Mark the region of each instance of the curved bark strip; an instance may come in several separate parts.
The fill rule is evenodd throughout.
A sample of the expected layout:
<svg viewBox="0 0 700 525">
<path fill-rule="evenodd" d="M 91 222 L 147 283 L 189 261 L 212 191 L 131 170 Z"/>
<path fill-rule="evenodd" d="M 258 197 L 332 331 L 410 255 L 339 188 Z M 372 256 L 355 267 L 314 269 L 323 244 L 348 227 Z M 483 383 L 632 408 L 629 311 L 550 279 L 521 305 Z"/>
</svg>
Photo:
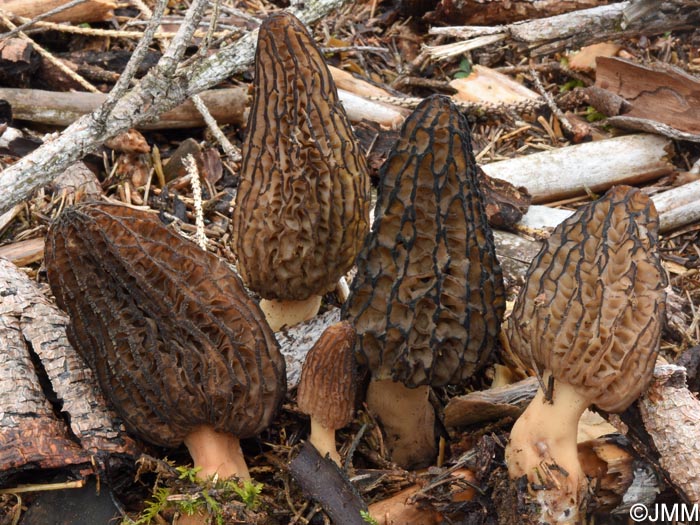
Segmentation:
<svg viewBox="0 0 700 525">
<path fill-rule="evenodd" d="M 119 419 L 106 404 L 91 373 L 67 340 L 65 330 L 69 319 L 48 300 L 36 284 L 10 262 L 0 258 L 0 339 L 3 343 L 3 351 L 0 355 L 0 442 L 0 478 L 31 468 L 54 468 L 78 464 L 90 464 L 92 454 L 124 454 L 136 457 L 140 452 L 135 442 L 127 436 Z M 38 375 L 45 373 L 53 392 L 44 392 Z M 55 415 L 56 410 L 66 414 L 66 422 Z M 55 397 L 53 408 L 46 397 Z"/>
</svg>

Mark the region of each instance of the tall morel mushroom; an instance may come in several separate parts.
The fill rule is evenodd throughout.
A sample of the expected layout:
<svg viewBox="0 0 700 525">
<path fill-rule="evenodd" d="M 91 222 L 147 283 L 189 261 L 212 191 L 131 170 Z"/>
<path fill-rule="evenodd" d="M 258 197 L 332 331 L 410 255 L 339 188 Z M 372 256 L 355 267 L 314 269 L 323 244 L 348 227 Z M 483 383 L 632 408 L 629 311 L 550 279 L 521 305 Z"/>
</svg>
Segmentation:
<svg viewBox="0 0 700 525">
<path fill-rule="evenodd" d="M 658 217 L 651 200 L 638 190 L 619 185 L 597 201 L 585 206 L 557 227 L 532 263 L 508 324 L 508 334 L 512 348 L 526 366 L 531 366 L 541 374 L 543 386 L 513 427 L 505 455 L 511 478 L 516 479 L 526 476 L 541 507 L 540 523 L 578 523 L 587 483 L 578 460 L 576 440 L 578 421 L 585 408 L 592 404 L 607 412 L 620 412 L 629 406 L 647 386 L 653 370 L 664 320 L 666 276 L 657 251 Z"/>
<path fill-rule="evenodd" d="M 285 392 L 285 363 L 273 335 L 256 303 L 248 297 L 239 278 L 224 262 L 163 226 L 155 215 L 118 205 L 90 203 L 66 209 L 50 229 L 44 251 L 49 283 L 59 306 L 70 315 L 68 339 L 96 374 L 100 386 L 132 432 L 151 443 L 171 448 L 185 442 L 203 479 L 216 473 L 222 477 L 250 477 L 240 449 L 239 439 L 255 436 L 269 425 Z"/>
<path fill-rule="evenodd" d="M 243 159 L 240 182 L 233 214 L 233 246 L 238 258 L 238 268 L 246 284 L 263 298 L 261 306 L 274 330 L 284 325 L 293 325 L 316 315 L 323 294 L 332 289 L 353 264 L 368 229 L 369 215 L 369 182 L 365 159 L 356 141 L 327 66 L 320 51 L 301 22 L 289 13 L 279 12 L 269 16 L 261 25 L 256 53 L 253 103 L 249 116 L 246 138 L 242 148 Z"/>
<path fill-rule="evenodd" d="M 375 222 L 358 258 L 358 270 L 343 312 L 344 317 L 352 319 L 357 332 L 356 354 L 359 362 L 368 366 L 373 376 L 366 396 L 369 408 L 377 414 L 385 430 L 392 459 L 403 466 L 416 466 L 428 463 L 435 452 L 434 417 L 428 398 L 430 386 L 457 384 L 468 378 L 485 363 L 495 343 L 505 305 L 503 281 L 476 176 L 476 166 L 467 122 L 447 97 L 434 96 L 421 103 L 404 124 L 398 140 L 380 171 L 380 183 Z"/>
</svg>

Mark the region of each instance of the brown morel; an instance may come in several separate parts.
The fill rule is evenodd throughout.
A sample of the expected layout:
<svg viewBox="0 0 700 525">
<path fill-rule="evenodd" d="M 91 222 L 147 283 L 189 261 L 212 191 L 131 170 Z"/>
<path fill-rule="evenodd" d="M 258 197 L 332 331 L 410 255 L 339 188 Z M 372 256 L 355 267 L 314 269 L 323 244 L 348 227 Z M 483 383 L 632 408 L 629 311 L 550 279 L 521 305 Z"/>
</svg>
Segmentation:
<svg viewBox="0 0 700 525">
<path fill-rule="evenodd" d="M 368 367 L 373 376 L 367 393 L 367 406 L 376 414 L 383 426 L 392 460 L 405 467 L 423 466 L 432 461 L 436 452 L 433 409 L 428 398 L 431 386 L 457 384 L 468 378 L 485 363 L 496 341 L 505 304 L 503 280 L 482 200 L 467 122 L 447 97 L 433 96 L 422 102 L 404 124 L 398 140 L 380 171 L 380 184 L 375 221 L 358 259 L 358 270 L 342 315 L 353 322 L 357 332 L 356 354 L 358 361 Z"/>
<path fill-rule="evenodd" d="M 285 363 L 271 330 L 256 303 L 248 297 L 238 276 L 221 260 L 163 226 L 155 214 L 113 204 L 91 203 L 66 209 L 50 228 L 45 249 L 48 279 L 59 306 L 70 315 L 68 339 L 95 372 L 102 390 L 123 418 L 129 430 L 150 443 L 173 448 L 185 442 L 202 479 L 211 476 L 249 478 L 238 439 L 255 436 L 269 425 L 286 390 Z"/>
<path fill-rule="evenodd" d="M 588 482 L 579 463 L 576 440 L 578 421 L 584 409 L 593 404 L 607 412 L 620 412 L 627 408 L 647 386 L 654 368 L 665 312 L 665 288 L 668 282 L 657 251 L 658 217 L 651 200 L 637 189 L 618 185 L 602 198 L 583 207 L 557 227 L 532 263 L 508 324 L 508 334 L 513 351 L 525 365 L 537 371 L 544 385 L 513 427 L 506 455 L 510 475 L 514 480 L 526 476 L 533 499 L 539 503 L 541 512 L 536 518 L 542 523 L 579 523 Z"/>
<path fill-rule="evenodd" d="M 302 23 L 289 13 L 279 12 L 269 16 L 260 28 L 255 64 L 254 94 L 242 154 L 241 178 L 233 214 L 233 248 L 238 258 L 238 268 L 248 287 L 262 297 L 261 306 L 274 330 L 309 319 L 317 313 L 322 295 L 334 288 L 339 279 L 351 268 L 368 230 L 369 214 L 369 181 L 365 158 L 356 141 L 327 66 L 320 51 Z"/>
</svg>

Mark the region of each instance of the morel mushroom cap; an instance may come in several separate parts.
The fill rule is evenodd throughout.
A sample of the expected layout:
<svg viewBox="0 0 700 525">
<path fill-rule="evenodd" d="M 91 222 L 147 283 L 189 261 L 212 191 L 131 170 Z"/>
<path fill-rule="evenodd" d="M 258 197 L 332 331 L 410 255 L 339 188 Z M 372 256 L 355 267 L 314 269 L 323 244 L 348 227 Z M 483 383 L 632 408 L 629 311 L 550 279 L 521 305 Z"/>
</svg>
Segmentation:
<svg viewBox="0 0 700 525">
<path fill-rule="evenodd" d="M 557 227 L 533 262 L 510 319 L 508 333 L 512 349 L 526 365 L 531 365 L 543 375 L 548 394 L 541 389 L 513 427 L 506 455 L 511 477 L 515 479 L 525 475 L 537 486 L 546 486 L 536 494 L 542 510 L 541 521 L 555 523 L 577 523 L 587 483 L 576 454 L 576 434 L 579 417 L 586 407 L 593 404 L 607 411 L 622 411 L 634 401 L 649 382 L 657 353 L 664 318 L 666 277 L 657 252 L 658 216 L 651 200 L 638 190 L 619 185 L 597 201 L 584 207 Z"/>
<path fill-rule="evenodd" d="M 555 379 L 568 383 L 601 409 L 610 412 L 621 412 L 633 402 L 647 386 L 653 370 L 665 315 L 665 288 L 668 282 L 656 248 L 658 237 L 658 217 L 652 201 L 638 190 L 625 186 L 617 186 L 592 205 L 586 206 L 557 227 L 533 262 L 513 312 L 508 331 L 513 351 L 527 364 L 534 363 L 539 370 L 549 370 Z"/>
<path fill-rule="evenodd" d="M 355 338 L 355 330 L 349 322 L 341 321 L 328 327 L 308 353 L 304 362 L 297 393 L 297 403 L 300 410 L 311 417 L 311 434 L 309 440 L 316 448 L 322 456 L 328 455 L 340 465 L 340 459 L 335 446 L 335 430 L 343 427 L 352 421 L 356 391 L 356 365 L 353 353 Z"/>
<path fill-rule="evenodd" d="M 45 250 L 48 279 L 58 304 L 72 318 L 67 331 L 70 342 L 95 371 L 101 387 L 125 421 L 129 429 L 151 443 L 172 448 L 205 428 L 242 438 L 253 437 L 269 425 L 285 392 L 285 363 L 273 335 L 256 303 L 248 297 L 239 278 L 224 262 L 163 226 L 155 215 L 118 205 L 90 203 L 66 209 L 50 229 Z"/>
<path fill-rule="evenodd" d="M 356 354 L 359 362 L 368 366 L 373 377 L 366 399 L 384 425 L 394 461 L 404 466 L 417 465 L 428 460 L 434 448 L 434 436 L 419 438 L 426 453 L 418 453 L 419 444 L 413 442 L 404 444 L 401 437 L 392 445 L 390 436 L 415 436 L 415 420 L 426 421 L 420 426 L 427 430 L 434 418 L 428 403 L 429 387 L 458 383 L 471 376 L 487 359 L 496 341 L 505 304 L 503 280 L 482 200 L 467 122 L 447 97 L 433 96 L 422 102 L 404 124 L 398 140 L 380 171 L 380 184 L 375 221 L 357 260 L 358 270 L 342 315 L 352 320 L 357 332 Z M 415 409 L 403 405 L 410 397 L 423 407 L 412 414 L 412 422 L 405 416 Z M 409 392 L 403 385 L 412 388 L 421 387 L 420 391 Z"/>
<path fill-rule="evenodd" d="M 420 104 L 404 124 L 397 142 L 380 171 L 380 185 L 375 222 L 358 258 L 358 268 L 343 315 L 352 319 L 358 333 L 357 356 L 361 363 L 367 364 L 375 378 L 399 380 L 408 386 L 456 384 L 469 377 L 485 362 L 496 340 L 505 303 L 502 275 L 476 177 L 476 169 L 467 122 L 447 97 L 433 96 Z"/>
<path fill-rule="evenodd" d="M 327 293 L 352 266 L 368 229 L 369 213 L 369 181 L 365 159 L 356 141 L 327 66 L 319 49 L 301 22 L 288 12 L 271 14 L 261 25 L 256 53 L 254 92 L 242 154 L 241 178 L 233 214 L 233 245 L 239 261 L 238 268 L 246 284 L 264 299 L 300 301 Z"/>
</svg>

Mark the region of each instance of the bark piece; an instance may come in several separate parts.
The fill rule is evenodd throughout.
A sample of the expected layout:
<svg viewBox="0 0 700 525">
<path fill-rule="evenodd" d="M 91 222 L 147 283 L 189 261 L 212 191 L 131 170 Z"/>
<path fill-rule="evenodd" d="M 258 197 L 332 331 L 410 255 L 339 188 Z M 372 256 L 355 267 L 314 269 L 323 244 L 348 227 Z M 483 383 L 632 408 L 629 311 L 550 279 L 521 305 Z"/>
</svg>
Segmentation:
<svg viewBox="0 0 700 525">
<path fill-rule="evenodd" d="M 489 104 L 516 104 L 540 99 L 540 95 L 514 80 L 508 76 L 487 67 L 479 65 L 473 65 L 471 74 L 467 77 L 455 79 L 448 84 L 458 92 L 451 97 L 459 101 L 484 103 Z"/>
<path fill-rule="evenodd" d="M 479 184 L 484 196 L 485 211 L 490 225 L 499 228 L 508 228 L 520 221 L 530 206 L 531 196 L 524 187 L 516 187 L 505 180 L 487 176 L 481 167 L 477 165 Z"/>
<path fill-rule="evenodd" d="M 96 22 L 108 20 L 114 16 L 113 11 L 117 4 L 110 0 L 88 0 L 51 16 L 44 20 L 55 22 L 70 22 L 74 24 L 89 22 Z M 47 0 L 43 1 L 31 0 L 0 0 L 0 8 L 6 13 L 27 18 L 32 18 L 68 3 L 67 0 Z"/>
<path fill-rule="evenodd" d="M 583 71 L 592 72 L 596 70 L 596 59 L 599 57 L 608 57 L 616 55 L 622 47 L 621 45 L 613 42 L 601 42 L 601 43 L 589 45 L 582 48 L 568 57 L 568 64 L 570 69 L 577 71 Z"/>
<path fill-rule="evenodd" d="M 313 446 L 306 441 L 301 447 L 299 453 L 289 464 L 289 471 L 306 496 L 318 502 L 335 525 L 366 525 L 366 521 L 362 518 L 361 511 L 368 511 L 367 506 L 345 475 L 333 461 L 322 458 Z"/>
<path fill-rule="evenodd" d="M 691 503 L 700 505 L 700 443 L 698 436 L 700 425 L 700 402 L 686 387 L 685 369 L 674 365 L 657 366 L 647 394 L 640 400 L 639 405 L 644 425 L 660 455 L 660 464 L 668 473 L 673 481 L 685 494 Z"/>
<path fill-rule="evenodd" d="M 10 38 L 0 43 L 0 80 L 3 86 L 10 87 L 21 87 L 27 85 L 38 66 L 39 58 L 33 54 L 33 44 L 26 39 L 18 38 Z"/>
<path fill-rule="evenodd" d="M 91 373 L 67 340 L 65 330 L 69 320 L 45 296 L 35 283 L 10 262 L 0 258 L 0 339 L 3 343 L 3 350 L 0 354 L 0 424 L 0 479 L 28 468 L 55 468 L 78 464 L 89 465 L 93 454 L 100 462 L 113 453 L 133 458 L 139 455 L 140 449 L 124 432 L 121 421 L 106 404 Z M 67 414 L 66 420 L 56 418 L 37 375 L 37 368 L 45 373 L 63 413 Z"/>
<path fill-rule="evenodd" d="M 621 137 L 560 148 L 555 150 L 483 165 L 482 168 L 488 176 L 506 181 L 517 187 L 524 186 L 532 197 L 534 204 L 585 194 L 586 190 L 603 191 L 615 184 L 625 184 L 634 185 L 663 176 L 672 172 L 674 168 L 669 161 L 671 142 L 667 139 L 653 135 L 641 134 Z"/>
<path fill-rule="evenodd" d="M 513 1 L 497 0 L 441 0 L 433 12 L 429 13 L 424 17 L 430 22 L 445 22 L 456 25 L 483 25 L 511 23 L 523 20 L 547 17 L 569 12 L 608 4 L 610 0 L 517 0 Z"/>
<path fill-rule="evenodd" d="M 625 99 L 630 104 L 624 111 L 624 117 L 648 120 L 664 124 L 683 132 L 700 136 L 700 80 L 679 69 L 667 64 L 660 63 L 649 65 L 636 64 L 630 61 L 619 58 L 599 57 L 597 61 L 596 86 L 611 92 Z"/>
<path fill-rule="evenodd" d="M 444 417 L 445 426 L 452 427 L 463 426 L 509 417 L 517 418 L 534 396 L 539 385 L 536 377 L 531 377 L 516 383 L 451 398 L 445 408 Z"/>
<path fill-rule="evenodd" d="M 436 525 L 441 522 L 441 518 L 440 513 L 430 506 L 424 508 L 411 501 L 412 497 L 423 488 L 419 485 L 414 485 L 402 490 L 388 498 L 371 504 L 369 508 L 370 515 L 376 520 L 379 525 Z"/>
</svg>

